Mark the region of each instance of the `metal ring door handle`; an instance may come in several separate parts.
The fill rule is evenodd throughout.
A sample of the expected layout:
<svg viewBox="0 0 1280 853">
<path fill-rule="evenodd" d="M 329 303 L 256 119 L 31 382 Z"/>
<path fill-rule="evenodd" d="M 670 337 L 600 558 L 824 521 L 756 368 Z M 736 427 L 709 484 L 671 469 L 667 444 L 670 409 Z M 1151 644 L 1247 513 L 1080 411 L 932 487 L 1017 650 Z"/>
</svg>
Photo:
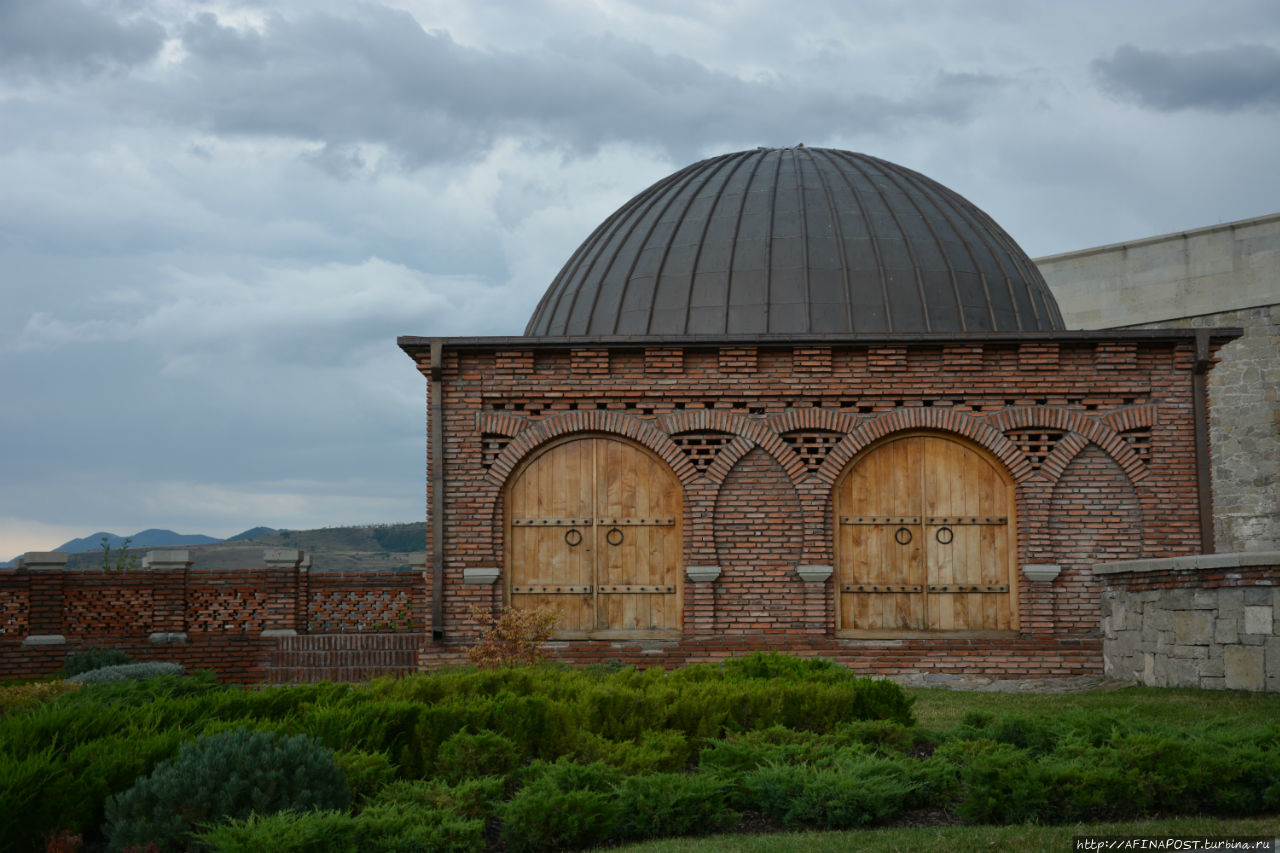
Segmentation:
<svg viewBox="0 0 1280 853">
<path fill-rule="evenodd" d="M 623 541 L 625 537 L 619 528 L 615 527 L 608 531 L 606 538 L 607 543 L 614 546 L 620 545 Z M 618 534 L 615 541 L 614 534 Z"/>
</svg>

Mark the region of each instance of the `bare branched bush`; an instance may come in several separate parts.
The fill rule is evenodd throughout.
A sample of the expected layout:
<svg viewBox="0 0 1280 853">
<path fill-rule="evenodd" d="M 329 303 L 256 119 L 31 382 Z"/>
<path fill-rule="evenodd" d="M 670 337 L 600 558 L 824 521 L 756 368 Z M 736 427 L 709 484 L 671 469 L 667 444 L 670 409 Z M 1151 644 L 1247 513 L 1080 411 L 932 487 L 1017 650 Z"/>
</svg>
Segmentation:
<svg viewBox="0 0 1280 853">
<path fill-rule="evenodd" d="M 468 650 L 468 659 L 478 667 L 486 669 L 535 665 L 547 659 L 550 654 L 542 646 L 551 636 L 562 617 L 561 611 L 544 608 L 533 610 L 505 608 L 497 613 L 477 607 L 472 607 L 470 611 L 471 619 L 482 628 L 480 641 Z"/>
</svg>

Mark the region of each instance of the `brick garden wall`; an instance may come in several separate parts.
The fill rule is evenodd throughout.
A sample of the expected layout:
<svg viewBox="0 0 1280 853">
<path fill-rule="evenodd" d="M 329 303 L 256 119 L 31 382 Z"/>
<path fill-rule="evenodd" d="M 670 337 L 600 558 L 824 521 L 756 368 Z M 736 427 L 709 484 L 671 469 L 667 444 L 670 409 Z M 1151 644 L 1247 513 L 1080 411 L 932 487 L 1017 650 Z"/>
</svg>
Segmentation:
<svg viewBox="0 0 1280 853">
<path fill-rule="evenodd" d="M 765 649 L 824 656 L 870 674 L 925 670 L 1050 677 L 1101 671 L 1103 642 L 1098 611 L 1103 585 L 1088 568 L 1099 561 L 1196 554 L 1199 544 L 1191 375 L 1195 345 L 1191 335 L 1134 335 L 1109 339 L 1054 337 L 943 342 L 744 345 L 693 343 L 657 346 L 557 346 L 532 341 L 445 346 L 443 368 L 443 500 L 444 554 L 443 621 L 430 624 L 431 572 L 342 575 L 306 571 L 301 561 L 247 572 L 170 568 L 126 572 L 0 571 L 0 677 L 37 675 L 58 669 L 69 650 L 115 645 L 142 659 L 179 661 L 241 682 L 352 678 L 458 662 L 477 633 L 468 608 L 502 606 L 503 486 L 523 458 L 561 435 L 616 434 L 650 449 L 669 465 L 684 489 L 683 566 L 687 569 L 681 638 L 585 640 L 552 644 L 563 660 L 676 665 Z M 833 563 L 831 493 L 849 463 L 879 439 L 906 431 L 932 431 L 961 436 L 999 460 L 1016 484 L 1018 569 L 1048 564 L 1061 569 L 1047 581 L 1016 575 L 1020 631 L 980 637 L 934 634 L 888 639 L 836 637 L 833 584 L 820 571 Z"/>
<path fill-rule="evenodd" d="M 631 659 L 677 663 L 769 646 L 828 656 L 874 671 L 963 666 L 987 672 L 1062 674 L 1100 669 L 1099 584 L 1088 568 L 1100 559 L 1193 555 L 1200 546 L 1191 372 L 1195 351 L 1192 334 L 1100 336 L 1065 334 L 1055 338 L 851 343 L 765 344 L 680 342 L 649 346 L 604 341 L 573 345 L 528 339 L 445 341 L 442 368 L 443 502 L 428 511 L 443 513 L 444 556 L 442 642 L 424 649 L 423 666 L 449 659 L 475 637 L 467 608 L 502 604 L 503 485 L 521 461 L 548 441 L 575 433 L 609 433 L 643 444 L 665 460 L 684 486 L 684 566 L 720 569 L 714 581 L 685 583 L 684 636 L 673 644 L 576 641 L 556 649 L 566 660 Z M 803 582 L 798 567 L 832 565 L 831 489 L 856 454 L 884 436 L 908 430 L 947 432 L 978 444 L 1003 464 L 1017 484 L 1017 565 L 1058 564 L 1062 572 L 1049 583 L 1017 578 L 1021 629 L 1016 635 L 975 640 L 934 637 L 875 642 L 836 638 L 833 584 Z M 500 574 L 492 588 L 463 583 L 465 574 Z M 401 342 L 429 375 L 426 346 Z"/>
<path fill-rule="evenodd" d="M 68 571 L 57 569 L 0 571 L 0 678 L 39 676 L 61 669 L 66 654 L 90 648 L 121 648 L 135 659 L 177 662 L 189 668 L 211 669 L 228 681 L 311 680 L 299 667 L 310 661 L 331 671 L 365 672 L 396 671 L 405 667 L 404 661 L 386 656 L 389 650 L 410 648 L 408 669 L 414 668 L 429 609 L 420 572 L 329 573 L 308 571 L 305 565 L 247 570 L 211 570 L 188 567 L 149 569 L 124 572 Z M 297 657 L 312 650 L 327 650 L 327 656 Z M 344 640 L 322 640 L 340 634 Z"/>
<path fill-rule="evenodd" d="M 1280 552 L 1221 554 L 1158 560 L 1133 560 L 1098 565 L 1093 569 L 1105 585 L 1102 601 L 1104 636 L 1103 651 L 1107 675 L 1157 686 L 1280 692 Z"/>
</svg>

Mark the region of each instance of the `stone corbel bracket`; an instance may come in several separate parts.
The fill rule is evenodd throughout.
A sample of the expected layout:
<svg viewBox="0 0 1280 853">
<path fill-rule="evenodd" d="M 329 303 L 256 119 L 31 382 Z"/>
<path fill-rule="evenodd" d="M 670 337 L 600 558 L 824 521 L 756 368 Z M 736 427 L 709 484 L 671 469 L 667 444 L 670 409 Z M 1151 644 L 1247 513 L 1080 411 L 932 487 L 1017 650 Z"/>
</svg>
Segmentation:
<svg viewBox="0 0 1280 853">
<path fill-rule="evenodd" d="M 463 572 L 463 579 L 465 584 L 472 585 L 491 585 L 497 581 L 501 574 L 500 568 L 486 568 L 465 568 Z"/>
<path fill-rule="evenodd" d="M 1058 564 L 1025 564 L 1022 569 L 1024 576 L 1030 581 L 1038 583 L 1044 583 L 1051 582 L 1059 576 L 1062 567 Z"/>
<path fill-rule="evenodd" d="M 830 579 L 833 573 L 833 566 L 829 565 L 799 565 L 796 569 L 797 574 L 805 583 L 818 583 L 825 582 Z"/>
<path fill-rule="evenodd" d="M 686 575 L 691 582 L 697 584 L 705 584 L 714 582 L 721 576 L 721 567 L 717 565 L 705 565 L 701 566 L 686 566 Z"/>
</svg>

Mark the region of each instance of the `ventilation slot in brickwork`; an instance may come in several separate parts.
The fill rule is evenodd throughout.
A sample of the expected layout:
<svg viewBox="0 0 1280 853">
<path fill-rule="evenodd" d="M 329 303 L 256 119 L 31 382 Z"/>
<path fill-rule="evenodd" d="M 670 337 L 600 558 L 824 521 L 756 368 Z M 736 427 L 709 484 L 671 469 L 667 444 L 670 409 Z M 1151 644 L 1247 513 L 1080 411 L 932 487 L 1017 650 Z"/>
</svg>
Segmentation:
<svg viewBox="0 0 1280 853">
<path fill-rule="evenodd" d="M 511 440 L 509 436 L 497 434 L 485 433 L 482 437 L 482 465 L 486 470 L 492 465 Z"/>
<path fill-rule="evenodd" d="M 204 590 L 189 590 L 187 596 L 187 609 L 186 618 L 188 630 L 198 633 L 213 632 L 260 632 L 265 626 L 268 617 L 266 596 L 260 589 L 248 586 L 242 589 L 215 588 Z"/>
<path fill-rule="evenodd" d="M 1121 437 L 1139 457 L 1143 463 L 1149 465 L 1151 460 L 1151 442 L 1152 432 L 1149 426 L 1121 432 Z"/>
<path fill-rule="evenodd" d="M 312 593 L 308 618 L 308 630 L 330 632 L 386 632 L 400 630 L 413 630 L 412 600 L 407 592 L 375 589 L 355 590 Z"/>
<path fill-rule="evenodd" d="M 703 474 L 714 461 L 721 448 L 731 442 L 735 436 L 731 434 L 714 431 L 692 431 L 676 435 L 671 438 L 699 472 Z"/>
<path fill-rule="evenodd" d="M 1017 445 L 1030 462 L 1033 469 L 1038 470 L 1043 464 L 1045 460 L 1052 452 L 1065 433 L 1061 431 L 1038 429 L 1019 429 L 1005 432 L 1007 438 Z"/>
<path fill-rule="evenodd" d="M 802 430 L 785 433 L 781 437 L 800 457 L 804 463 L 808 472 L 813 473 L 822 465 L 831 449 L 844 437 L 842 433 L 823 430 Z"/>
</svg>

